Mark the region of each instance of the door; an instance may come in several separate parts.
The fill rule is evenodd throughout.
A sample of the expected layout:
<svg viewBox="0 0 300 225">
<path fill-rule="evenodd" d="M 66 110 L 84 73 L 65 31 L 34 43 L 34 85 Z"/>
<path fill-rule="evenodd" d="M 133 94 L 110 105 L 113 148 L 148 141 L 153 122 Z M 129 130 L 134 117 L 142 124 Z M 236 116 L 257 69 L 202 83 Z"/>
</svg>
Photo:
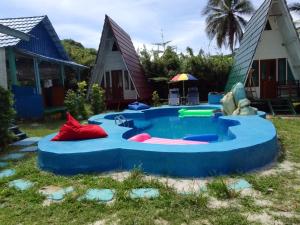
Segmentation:
<svg viewBox="0 0 300 225">
<path fill-rule="evenodd" d="M 123 101 L 123 85 L 122 74 L 122 70 L 113 70 L 111 71 L 112 87 L 112 94 L 113 100 L 118 100 L 122 99 Z"/>
<path fill-rule="evenodd" d="M 261 98 L 268 99 L 276 98 L 277 96 L 276 76 L 276 60 L 274 59 L 270 59 L 272 60 L 262 60 L 260 61 L 261 81 L 260 83 L 261 87 Z"/>
</svg>

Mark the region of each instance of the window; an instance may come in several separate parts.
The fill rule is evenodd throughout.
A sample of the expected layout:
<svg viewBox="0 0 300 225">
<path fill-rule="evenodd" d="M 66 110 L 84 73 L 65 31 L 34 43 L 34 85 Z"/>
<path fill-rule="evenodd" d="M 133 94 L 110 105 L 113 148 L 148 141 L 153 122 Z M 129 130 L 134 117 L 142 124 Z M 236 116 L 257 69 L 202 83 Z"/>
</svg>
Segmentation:
<svg viewBox="0 0 300 225">
<path fill-rule="evenodd" d="M 104 79 L 105 81 L 105 79 L 103 75 L 100 83 L 100 85 L 103 89 L 105 86 Z"/>
<path fill-rule="evenodd" d="M 130 78 L 130 90 L 135 90 L 132 80 Z"/>
<path fill-rule="evenodd" d="M 278 59 L 278 80 L 279 84 L 285 84 L 286 82 L 286 58 L 280 58 L 282 59 Z"/>
<path fill-rule="evenodd" d="M 253 68 L 252 76 L 253 82 L 252 86 L 258 86 L 259 82 L 259 67 L 258 60 L 254 60 L 252 64 L 252 70 Z M 249 82 L 248 83 L 249 85 Z"/>
<path fill-rule="evenodd" d="M 288 62 L 287 67 L 288 65 L 287 70 L 287 80 L 289 83 L 293 83 L 294 80 L 295 82 L 295 79 L 289 64 Z"/>
<path fill-rule="evenodd" d="M 119 51 L 118 47 L 116 42 L 114 42 L 112 47 L 112 51 Z"/>
<path fill-rule="evenodd" d="M 110 72 L 108 70 L 105 74 L 105 76 L 106 86 L 105 84 L 106 88 L 112 87 L 111 86 Z"/>
<path fill-rule="evenodd" d="M 269 22 L 269 19 L 266 24 L 265 30 L 272 30 L 271 26 Z"/>
<path fill-rule="evenodd" d="M 129 90 L 130 85 L 129 80 L 129 75 L 127 70 L 125 71 L 124 72 L 124 83 L 125 87 L 124 85 L 125 90 Z"/>
</svg>

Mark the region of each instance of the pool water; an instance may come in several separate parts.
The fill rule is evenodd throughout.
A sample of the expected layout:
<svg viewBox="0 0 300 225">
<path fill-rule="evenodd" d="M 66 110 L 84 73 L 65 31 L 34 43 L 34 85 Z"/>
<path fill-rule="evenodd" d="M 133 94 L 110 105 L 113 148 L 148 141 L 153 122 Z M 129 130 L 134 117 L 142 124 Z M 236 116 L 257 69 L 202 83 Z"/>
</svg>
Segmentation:
<svg viewBox="0 0 300 225">
<path fill-rule="evenodd" d="M 234 135 L 228 133 L 228 127 L 236 124 L 224 123 L 215 117 L 190 117 L 180 118 L 177 116 L 171 115 L 169 116 L 163 116 L 148 118 L 147 121 L 142 119 L 134 119 L 134 130 L 130 136 L 142 133 L 147 133 L 154 137 L 174 139 L 180 139 L 190 135 L 215 134 L 219 135 L 218 141 L 223 141 L 235 139 Z"/>
</svg>

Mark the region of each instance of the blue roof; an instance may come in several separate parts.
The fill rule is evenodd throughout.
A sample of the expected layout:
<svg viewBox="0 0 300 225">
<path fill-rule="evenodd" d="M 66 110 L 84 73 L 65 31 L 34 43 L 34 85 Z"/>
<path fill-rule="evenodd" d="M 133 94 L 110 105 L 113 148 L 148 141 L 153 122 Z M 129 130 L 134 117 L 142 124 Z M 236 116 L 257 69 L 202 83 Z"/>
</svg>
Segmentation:
<svg viewBox="0 0 300 225">
<path fill-rule="evenodd" d="M 34 34 L 38 34 L 39 33 L 33 30 L 37 29 L 37 28 L 41 29 L 41 25 L 44 31 L 45 29 L 48 34 L 47 34 L 55 46 L 55 51 L 57 51 L 56 57 L 53 52 L 48 56 L 58 58 L 65 60 L 70 60 L 62 45 L 59 38 L 52 25 L 50 21 L 46 15 L 42 16 L 30 17 L 10 18 L 0 19 L 0 24 L 19 31 L 23 32 L 23 33 L 31 35 L 31 43 L 29 44 L 19 38 L 15 37 L 5 34 L 0 33 L 0 47 L 10 47 L 8 46 L 19 47 L 28 50 L 34 51 L 31 46 L 35 44 L 34 41 L 42 41 L 37 39 Z M 43 53 L 37 50 L 37 55 Z"/>
</svg>

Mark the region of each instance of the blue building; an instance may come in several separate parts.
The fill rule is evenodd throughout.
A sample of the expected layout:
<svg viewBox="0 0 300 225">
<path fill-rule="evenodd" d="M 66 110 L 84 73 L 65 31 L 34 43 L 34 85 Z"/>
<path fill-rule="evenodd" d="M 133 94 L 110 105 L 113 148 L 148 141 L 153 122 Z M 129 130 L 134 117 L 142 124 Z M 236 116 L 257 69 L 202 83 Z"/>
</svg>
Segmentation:
<svg viewBox="0 0 300 225">
<path fill-rule="evenodd" d="M 64 49 L 59 38 L 47 16 L 39 16 L 35 17 L 28 17 L 0 19 L 0 85 L 7 89 L 11 89 L 15 98 L 15 106 L 19 117 L 26 118 L 41 118 L 46 110 L 55 108 L 57 109 L 63 106 L 65 91 L 76 82 L 80 80 L 80 72 L 87 67 L 71 61 Z"/>
</svg>

